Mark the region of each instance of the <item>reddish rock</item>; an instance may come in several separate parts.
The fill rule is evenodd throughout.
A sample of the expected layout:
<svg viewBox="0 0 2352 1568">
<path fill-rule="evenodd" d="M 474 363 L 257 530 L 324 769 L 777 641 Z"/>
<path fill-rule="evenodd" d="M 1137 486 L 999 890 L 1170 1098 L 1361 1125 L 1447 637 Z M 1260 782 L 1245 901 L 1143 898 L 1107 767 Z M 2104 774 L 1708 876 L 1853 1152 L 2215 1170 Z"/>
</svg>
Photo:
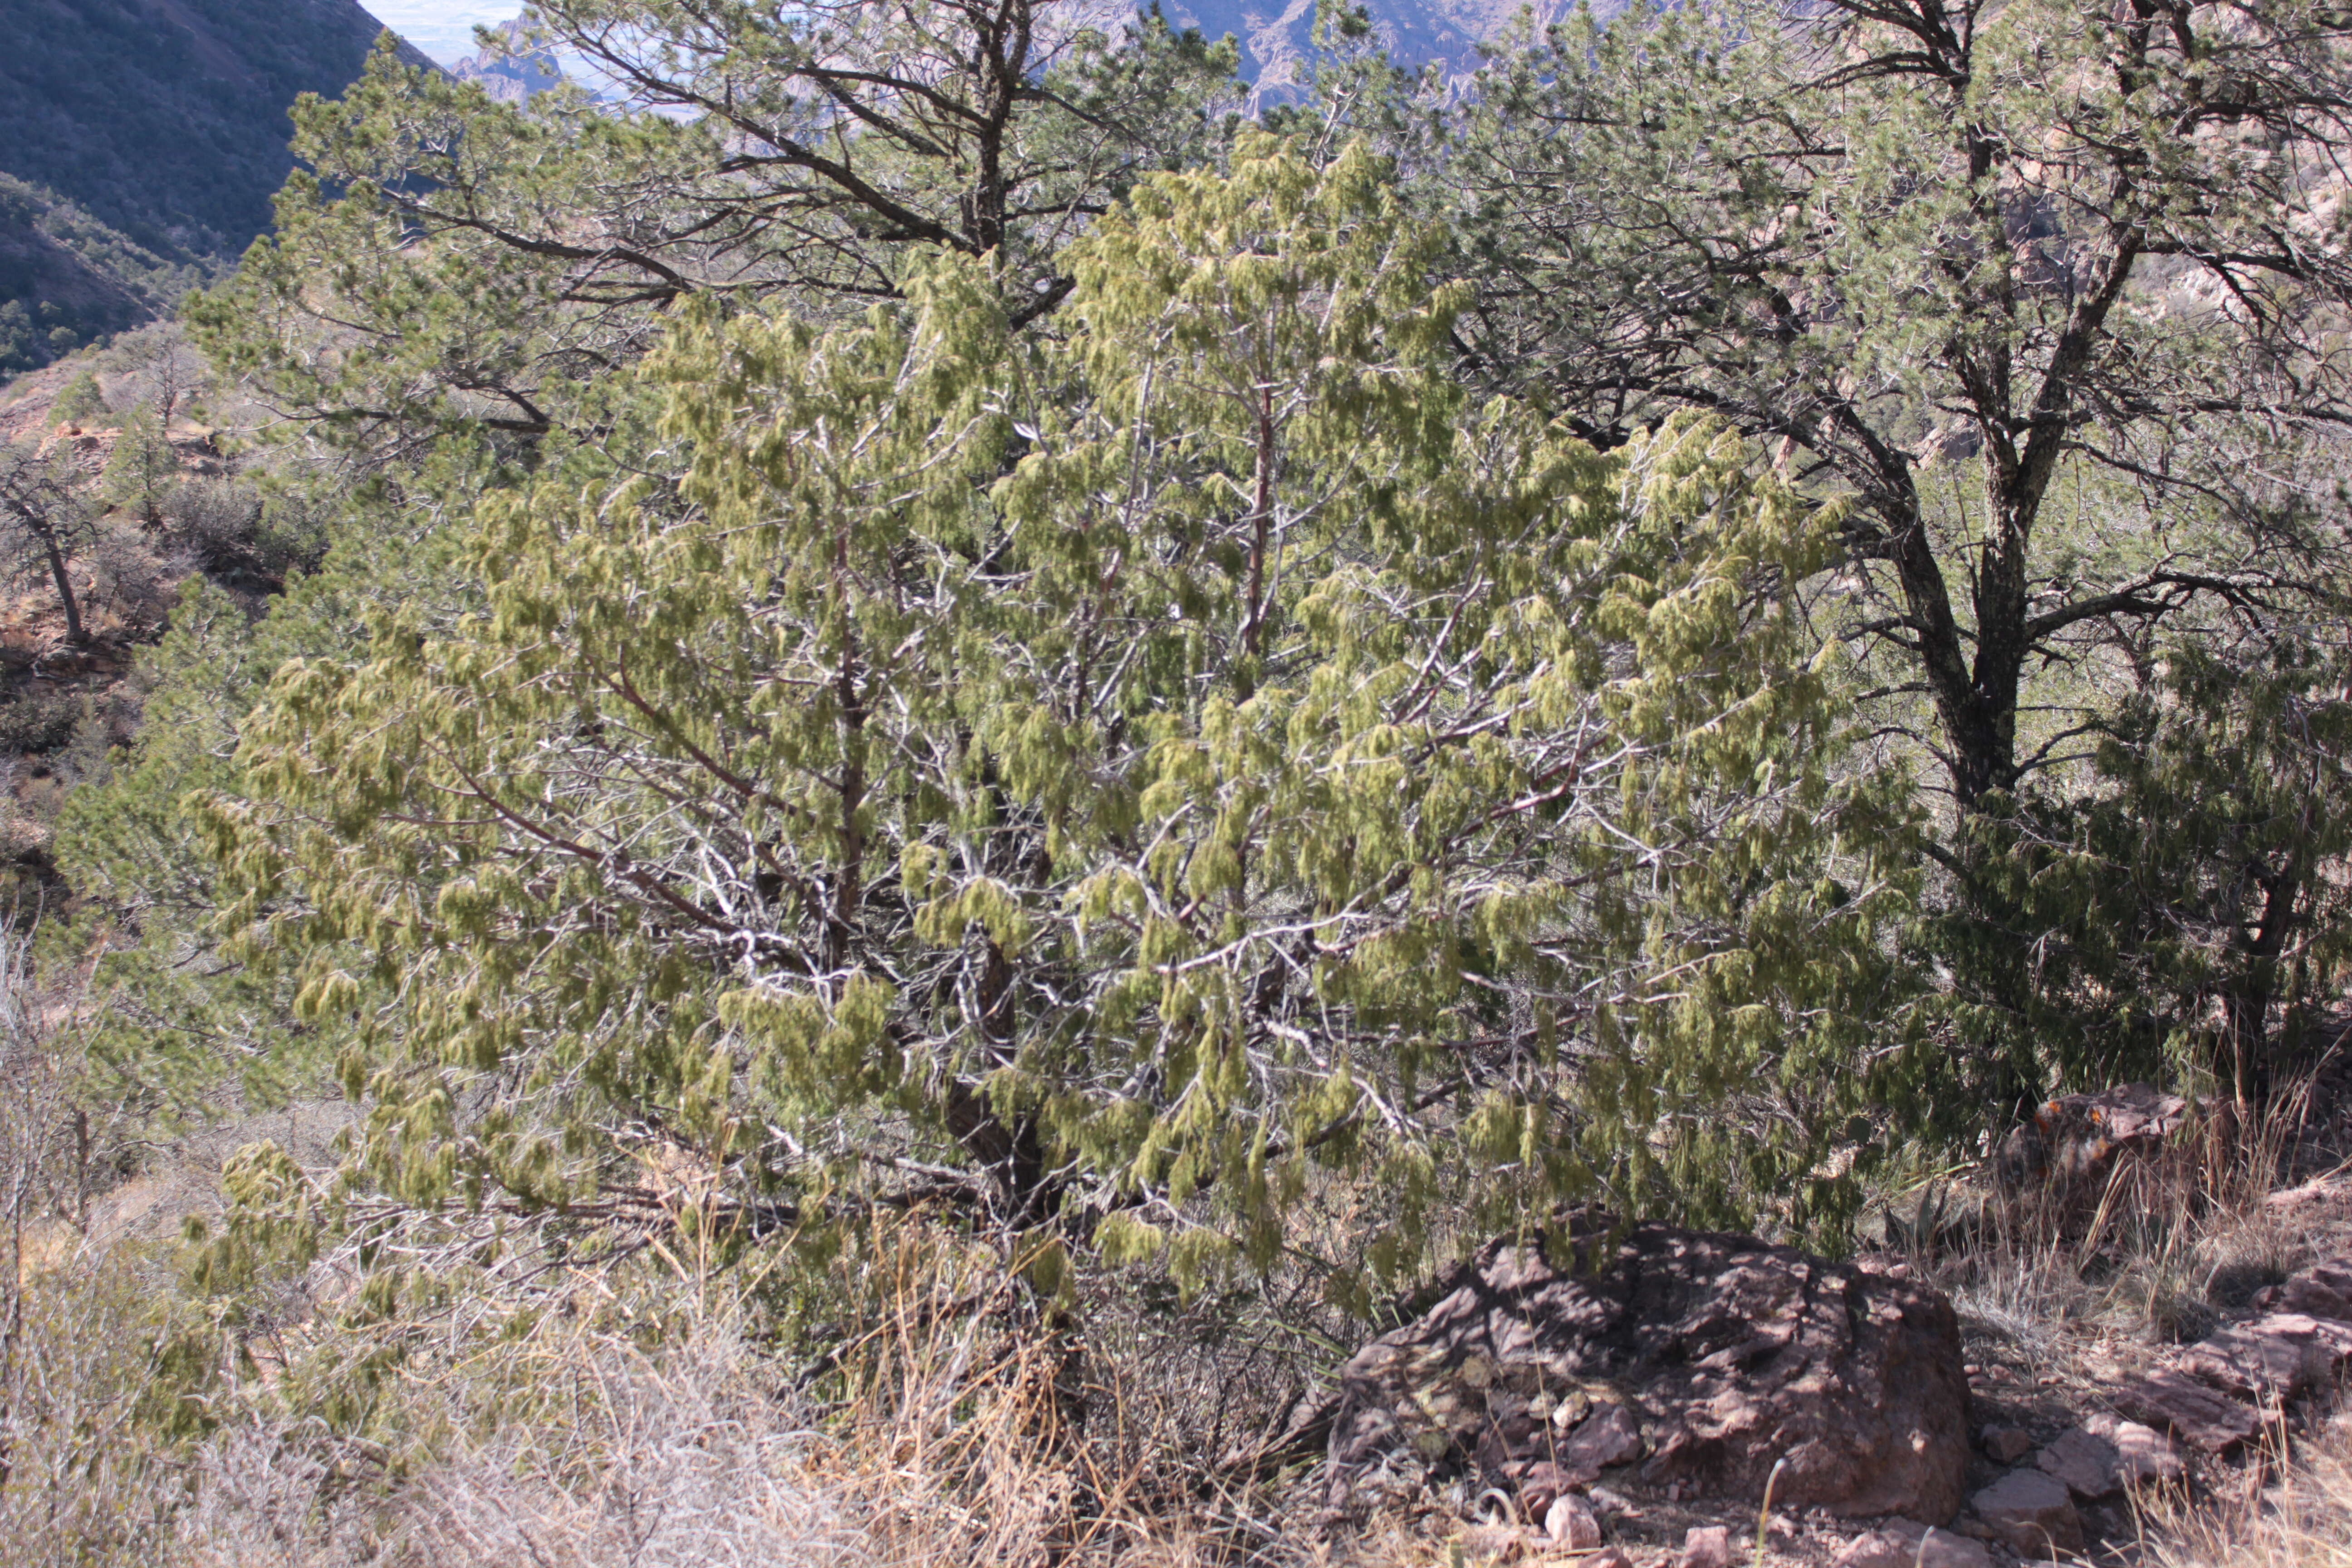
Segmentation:
<svg viewBox="0 0 2352 1568">
<path fill-rule="evenodd" d="M 2141 1424 L 2102 1412 L 2086 1419 L 2083 1426 L 2090 1435 L 2107 1443 L 2116 1453 L 2119 1476 L 2126 1486 L 2180 1481 L 2184 1474 L 2184 1466 L 2170 1440 L 2161 1433 Z"/>
<path fill-rule="evenodd" d="M 2065 1484 L 2038 1470 L 2011 1470 L 1970 1499 L 1972 1509 L 1996 1536 L 2029 1560 L 2046 1560 L 2054 1552 L 2079 1553 L 2084 1544 L 2081 1521 Z"/>
<path fill-rule="evenodd" d="M 2023 1430 L 2016 1426 L 1988 1424 L 1979 1433 L 1979 1442 L 1985 1453 L 1998 1464 L 2011 1466 L 2033 1449 L 2032 1438 Z"/>
<path fill-rule="evenodd" d="M 1573 1472 L 1585 1473 L 1582 1484 L 1589 1484 L 1604 1468 L 1640 1458 L 1643 1445 L 1636 1422 L 1622 1405 L 1612 1403 L 1602 1405 L 1575 1428 L 1560 1449 L 1560 1463 Z"/>
<path fill-rule="evenodd" d="M 1572 1495 L 1561 1495 L 1551 1503 L 1544 1518 L 1544 1529 L 1554 1542 L 1572 1550 L 1582 1551 L 1596 1547 L 1601 1543 L 1601 1532 L 1598 1520 L 1583 1500 Z"/>
<path fill-rule="evenodd" d="M 1951 1517 L 1965 1491 L 1969 1424 L 1958 1324 L 1948 1301 L 1932 1289 L 1748 1238 L 1641 1226 L 1612 1240 L 1597 1227 L 1577 1233 L 1574 1256 L 1556 1268 L 1539 1246 L 1491 1245 L 1453 1279 L 1445 1297 L 1421 1320 L 1370 1342 L 1344 1366 L 1328 1446 L 1335 1505 L 1377 1503 L 1380 1493 L 1474 1469 L 1486 1483 L 1509 1486 L 1544 1462 L 1573 1478 L 1610 1456 L 1641 1459 L 1640 1434 L 1653 1434 L 1641 1480 L 1693 1498 L 1759 1499 L 1776 1461 L 1784 1461 L 1773 1494 L 1777 1503 L 1849 1516 Z M 1580 1418 L 1562 1432 L 1561 1405 Z"/>
<path fill-rule="evenodd" d="M 2329 1260 L 2297 1273 L 2280 1285 L 2267 1288 L 2255 1297 L 2256 1305 L 2263 1309 L 2296 1312 L 2318 1319 L 2352 1321 L 2352 1266 Z"/>
<path fill-rule="evenodd" d="M 1912 1521 L 1900 1521 L 1850 1542 L 1832 1563 L 1832 1568 L 1995 1568 L 1990 1553 L 1982 1543 L 1939 1529 L 1923 1529 Z"/>
<path fill-rule="evenodd" d="M 2116 1391 L 2112 1401 L 2121 1414 L 2156 1428 L 2168 1428 L 2191 1447 L 2214 1455 L 2225 1454 L 2245 1442 L 2258 1428 L 2260 1421 L 2252 1410 L 2210 1385 L 2178 1371 L 2164 1369 L 2126 1384 Z"/>
<path fill-rule="evenodd" d="M 1676 1561 L 1677 1568 L 1732 1568 L 1733 1555 L 1727 1526 L 1692 1527 L 1686 1531 L 1684 1548 Z"/>
<path fill-rule="evenodd" d="M 2060 1481 L 2077 1498 L 2093 1501 L 2122 1490 L 2124 1479 L 2120 1455 L 2113 1444 L 2080 1427 L 2070 1429 L 2034 1456 L 2038 1468 Z"/>
<path fill-rule="evenodd" d="M 2231 1394 L 2249 1400 L 2294 1399 L 2330 1377 L 2352 1349 L 2352 1329 L 2333 1322 L 2324 1325 L 2307 1314 L 2279 1312 L 2212 1333 L 2182 1354 L 2180 1364 L 2185 1371 Z"/>
</svg>

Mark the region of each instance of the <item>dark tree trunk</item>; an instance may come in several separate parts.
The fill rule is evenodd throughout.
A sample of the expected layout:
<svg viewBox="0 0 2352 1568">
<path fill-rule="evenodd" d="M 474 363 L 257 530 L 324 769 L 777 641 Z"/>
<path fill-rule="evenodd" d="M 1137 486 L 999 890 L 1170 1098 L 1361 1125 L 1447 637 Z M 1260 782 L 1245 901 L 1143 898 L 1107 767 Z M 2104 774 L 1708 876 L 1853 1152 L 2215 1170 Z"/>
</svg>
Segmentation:
<svg viewBox="0 0 2352 1568">
<path fill-rule="evenodd" d="M 54 531 L 45 531 L 41 537 L 47 559 L 66 617 L 69 640 L 78 645 L 87 642 L 87 638 L 76 597 L 72 588 L 67 562 Z"/>
</svg>

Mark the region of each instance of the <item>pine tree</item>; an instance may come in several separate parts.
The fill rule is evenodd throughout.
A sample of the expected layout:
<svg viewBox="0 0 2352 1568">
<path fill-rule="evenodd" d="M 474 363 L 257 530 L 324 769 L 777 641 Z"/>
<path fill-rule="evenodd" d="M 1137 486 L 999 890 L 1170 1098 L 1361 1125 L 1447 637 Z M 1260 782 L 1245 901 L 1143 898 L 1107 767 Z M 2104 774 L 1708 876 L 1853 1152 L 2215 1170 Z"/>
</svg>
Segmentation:
<svg viewBox="0 0 2352 1568">
<path fill-rule="evenodd" d="M 1486 380 L 1529 387 L 1603 441 L 1681 409 L 1702 409 L 1753 435 L 1810 488 L 1847 494 L 1844 633 L 1881 659 L 1893 705 L 1886 721 L 1916 731 L 1963 812 L 2064 754 L 2069 717 L 2036 698 L 2036 677 L 2095 658 L 2094 647 L 2197 605 L 2305 601 L 2322 587 L 2351 392 L 2330 325 L 2352 301 L 2352 265 L 2329 243 L 2352 95 L 2352 28 L 2338 10 L 2298 1 L 2253 8 L 1833 0 L 1790 26 L 1769 9 L 1637 7 L 1603 29 L 1587 18 L 1492 76 L 1441 179 L 1483 290 L 1464 333 Z"/>
<path fill-rule="evenodd" d="M 307 165 L 279 195 L 278 232 L 256 243 L 234 279 L 186 307 L 206 349 L 222 364 L 264 375 L 293 426 L 394 468 L 415 467 L 436 439 L 528 454 L 548 434 L 595 426 L 582 389 L 630 365 L 657 336 L 662 315 L 690 296 L 731 303 L 782 299 L 832 320 L 893 294 L 902 256 L 935 250 L 988 259 L 992 286 L 1015 322 L 1042 318 L 1068 292 L 1057 254 L 1141 173 L 1209 156 L 1225 128 L 1234 54 L 1148 17 L 1107 38 L 1074 0 L 1022 0 L 987 8 L 941 3 L 767 5 L 638 0 L 563 0 L 533 12 L 553 44 L 614 82 L 617 102 L 560 89 L 514 107 L 382 49 L 341 102 L 298 105 L 296 150 Z"/>
</svg>

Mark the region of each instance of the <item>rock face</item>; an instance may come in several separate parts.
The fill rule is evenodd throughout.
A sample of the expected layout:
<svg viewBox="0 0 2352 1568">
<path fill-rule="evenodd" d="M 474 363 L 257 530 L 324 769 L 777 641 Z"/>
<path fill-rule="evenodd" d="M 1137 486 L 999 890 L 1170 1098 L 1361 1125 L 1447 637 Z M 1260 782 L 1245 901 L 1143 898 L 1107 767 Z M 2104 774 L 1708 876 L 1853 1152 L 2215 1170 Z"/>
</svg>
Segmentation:
<svg viewBox="0 0 2352 1568">
<path fill-rule="evenodd" d="M 2116 1389 L 2111 1401 L 2118 1413 L 2159 1431 L 2168 1429 L 2186 1445 L 2210 1454 L 2223 1455 L 2245 1443 L 2287 1402 L 2331 1383 L 2352 1360 L 2352 1268 L 2341 1259 L 2320 1263 L 2255 1296 L 2263 1315 L 2217 1331 Z M 2136 1479 L 2168 1479 L 2178 1474 L 2178 1460 L 2167 1466 L 2155 1457 L 2136 1459 Z"/>
<path fill-rule="evenodd" d="M 503 24 L 499 29 L 505 47 L 463 58 L 449 68 L 449 74 L 460 80 L 477 82 L 494 100 L 519 104 L 563 82 L 561 67 L 551 54 L 530 47 L 529 26 L 520 18 Z"/>
<path fill-rule="evenodd" d="M 2168 1428 L 2190 1447 L 2215 1455 L 2225 1454 L 2249 1439 L 2260 1425 L 2254 1411 L 2190 1376 L 2171 1369 L 2160 1369 L 2124 1385 L 2113 1397 L 2118 1412 L 2158 1430 Z"/>
<path fill-rule="evenodd" d="M 2112 1496 L 2123 1489 L 2126 1479 L 2121 1455 L 2115 1445 L 2081 1427 L 2069 1429 L 2034 1456 L 2037 1468 L 2063 1484 L 2069 1492 L 2081 1499 L 2094 1500 Z"/>
<path fill-rule="evenodd" d="M 1748 1238 L 1642 1226 L 1613 1241 L 1596 1227 L 1576 1235 L 1572 1256 L 1555 1265 L 1539 1245 L 1492 1244 L 1450 1281 L 1448 1292 L 1423 1319 L 1370 1343 L 1344 1366 L 1329 1442 L 1333 1506 L 1347 1509 L 1461 1475 L 1532 1502 L 1564 1495 L 1622 1466 L 1622 1484 L 1675 1490 L 1683 1498 L 1759 1499 L 1777 1460 L 1776 1506 L 1945 1521 L 1959 1507 L 1968 1467 L 1969 1400 L 1957 1321 L 1949 1303 L 1932 1290 Z"/>
<path fill-rule="evenodd" d="M 2084 1423 L 2084 1432 L 2105 1444 L 2116 1453 L 2116 1476 L 2123 1484 L 2131 1486 L 2178 1482 L 2185 1476 L 2184 1465 L 2165 1436 L 2145 1426 L 2106 1414 L 2094 1415 Z"/>
<path fill-rule="evenodd" d="M 1530 13 L 1537 39 L 1545 27 L 1571 15 L 1576 7 L 1564 0 L 1370 0 L 1365 8 L 1376 40 L 1400 64 L 1415 68 L 1433 63 L 1449 83 L 1465 86 L 1484 61 L 1477 46 L 1500 40 L 1512 30 L 1523 8 Z M 1230 31 L 1242 47 L 1242 74 L 1275 98 L 1295 98 L 1302 91 L 1313 58 L 1312 35 L 1317 8 L 1311 0 L 1174 0 L 1162 7 L 1171 23 L 1199 27 L 1212 39 Z M 1624 10 L 1624 0 L 1597 0 L 1593 11 L 1604 21 Z M 1131 20 L 1135 7 L 1105 6 L 1115 24 Z"/>
<path fill-rule="evenodd" d="M 2144 1084 L 2127 1084 L 2094 1093 L 2069 1095 L 2045 1102 L 2026 1123 L 2011 1132 L 1996 1153 L 1993 1171 L 2005 1187 L 2040 1186 L 2064 1192 L 2083 1189 L 2106 1175 L 2120 1156 L 2153 1154 L 2179 1128 L 2187 1113 L 2187 1100 Z"/>
</svg>

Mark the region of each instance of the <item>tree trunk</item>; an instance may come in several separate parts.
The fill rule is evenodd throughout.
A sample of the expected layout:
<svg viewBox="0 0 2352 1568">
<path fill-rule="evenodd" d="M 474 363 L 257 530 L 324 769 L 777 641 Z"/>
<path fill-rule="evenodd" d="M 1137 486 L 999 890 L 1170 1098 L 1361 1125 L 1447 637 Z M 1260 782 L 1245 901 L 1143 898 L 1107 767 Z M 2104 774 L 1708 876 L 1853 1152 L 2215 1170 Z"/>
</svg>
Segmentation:
<svg viewBox="0 0 2352 1568">
<path fill-rule="evenodd" d="M 77 600 L 70 583 L 67 562 L 53 530 L 43 533 L 42 542 L 47 558 L 67 621 L 69 640 L 78 645 L 84 643 L 87 639 Z"/>
<path fill-rule="evenodd" d="M 2269 1099 L 2274 1076 L 2268 1035 L 2269 1012 L 2275 987 L 2277 962 L 2292 926 L 2303 882 L 2298 867 L 2292 865 L 2277 874 L 2255 879 L 2264 892 L 2263 912 L 2252 936 L 2235 943 L 2242 960 L 2224 999 L 2224 1050 L 2228 1060 L 2215 1064 L 2229 1070 L 2237 1100 L 2242 1108 L 2258 1111 Z"/>
</svg>

